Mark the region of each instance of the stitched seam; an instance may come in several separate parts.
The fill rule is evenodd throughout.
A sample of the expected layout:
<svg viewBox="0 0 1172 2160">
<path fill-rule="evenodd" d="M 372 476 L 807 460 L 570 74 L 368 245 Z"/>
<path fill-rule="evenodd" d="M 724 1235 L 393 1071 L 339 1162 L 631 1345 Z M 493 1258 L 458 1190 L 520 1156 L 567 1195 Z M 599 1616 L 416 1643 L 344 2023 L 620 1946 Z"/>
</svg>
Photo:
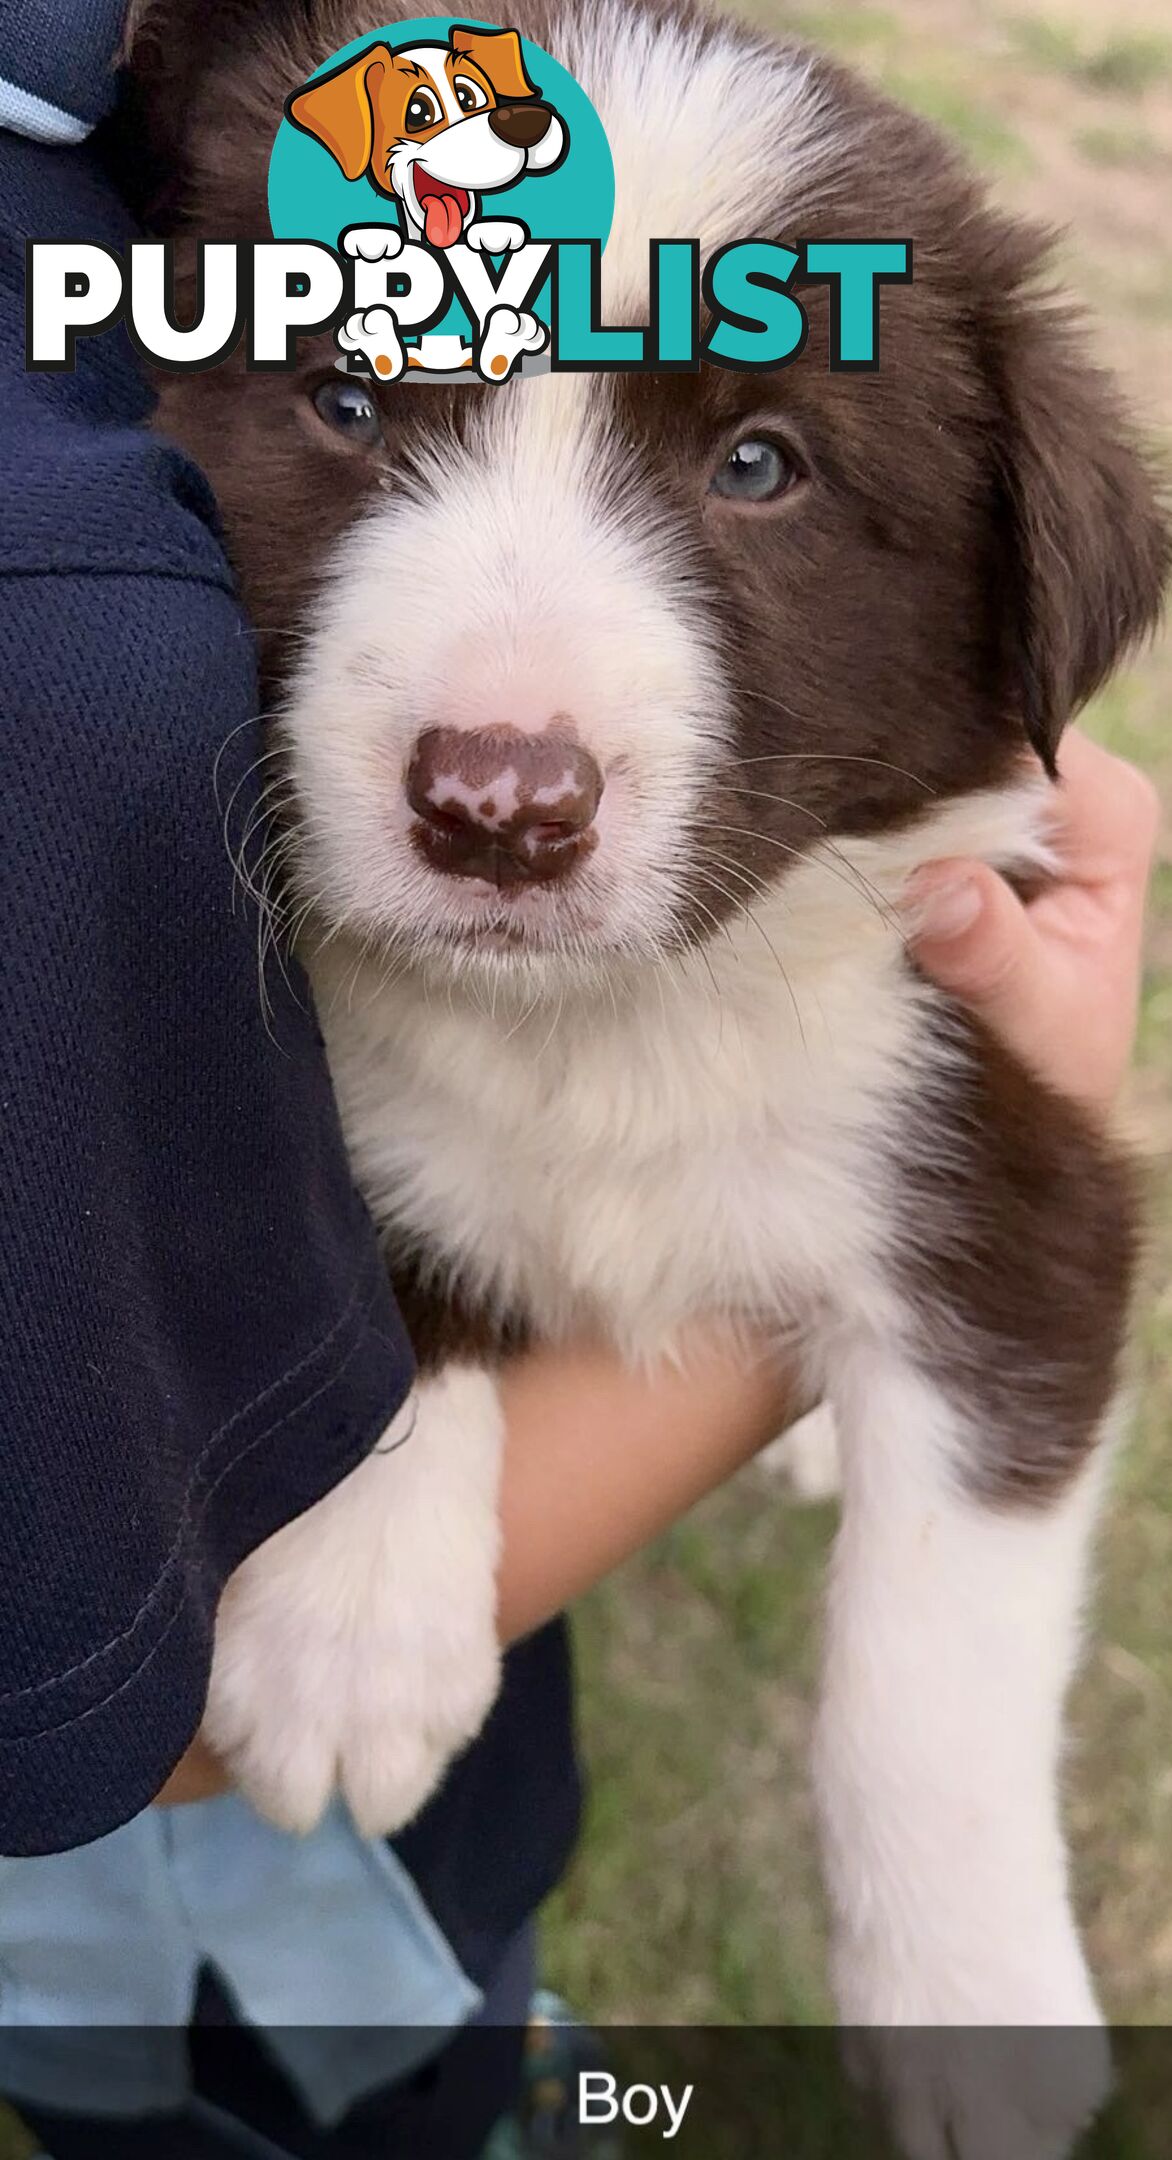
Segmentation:
<svg viewBox="0 0 1172 2160">
<path fill-rule="evenodd" d="M 349 1320 L 363 1282 L 371 1267 L 368 1261 L 355 1282 L 346 1303 L 331 1329 L 298 1361 L 237 1409 L 209 1438 L 201 1450 L 188 1479 L 176 1535 L 147 1597 L 121 1630 L 79 1662 L 34 1684 L 0 1694 L 0 1707 L 35 1698 L 69 1682 L 123 1646 L 160 1597 L 189 1536 L 193 1503 L 211 1457 L 234 1429 L 290 1381 L 295 1380 L 326 1353 Z M 376 1283 L 363 1310 L 364 1318 L 374 1301 Z M 295 1405 L 280 1422 L 295 1414 L 300 1405 Z M 227 1474 L 237 1456 L 220 1475 Z"/>
<path fill-rule="evenodd" d="M 139 1679 L 164 1645 L 187 1605 L 188 1597 L 186 1589 L 172 1614 L 149 1650 L 122 1681 L 84 1711 L 51 1726 L 39 1726 L 19 1735 L 0 1735 L 0 1749 L 25 1746 L 75 1728 L 106 1708 Z M 201 1516 L 223 1483 L 255 1449 L 273 1436 L 337 1384 L 361 1343 L 362 1335 L 358 1334 L 344 1357 L 329 1376 L 281 1417 L 250 1440 L 222 1467 L 202 1498 Z M 376 1290 L 361 1313 L 364 1320 L 374 1302 Z"/>
</svg>

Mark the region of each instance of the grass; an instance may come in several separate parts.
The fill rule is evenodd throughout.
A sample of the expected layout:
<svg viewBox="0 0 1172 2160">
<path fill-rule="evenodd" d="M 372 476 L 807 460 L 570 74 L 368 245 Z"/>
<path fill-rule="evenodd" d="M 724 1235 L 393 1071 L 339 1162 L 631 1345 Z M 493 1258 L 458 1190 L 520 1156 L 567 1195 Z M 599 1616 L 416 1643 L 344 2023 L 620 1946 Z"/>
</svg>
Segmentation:
<svg viewBox="0 0 1172 2160">
<path fill-rule="evenodd" d="M 576 1620 L 583 1739 L 594 1787 L 578 1862 L 545 1915 L 546 1971 L 586 2015 L 610 2023 L 812 2025 L 828 2016 L 824 1909 L 815 1861 L 806 1770 L 822 1588 L 835 1511 L 790 1509 L 764 1471 L 752 1468 L 585 1604 Z M 1134 1109 L 1153 1162 L 1151 1285 L 1140 1350 L 1140 1406 L 1106 1523 L 1089 1657 L 1074 1697 L 1068 1795 L 1078 1894 L 1094 1964 L 1115 2019 L 1140 2027 L 1172 2022 L 1172 1450 L 1172 1085 L 1172 856 L 1155 877 Z M 1097 30 L 1084 3 L 1076 23 L 1040 9 L 1003 18 L 981 0 L 945 0 L 926 17 L 922 0 L 886 0 L 883 9 L 811 7 L 783 19 L 841 52 L 940 123 L 999 174 L 1005 200 L 1026 177 L 1029 210 L 1060 224 L 1073 215 L 1081 288 L 1092 298 L 1102 279 L 1111 293 L 1113 356 L 1135 367 L 1147 413 L 1172 428 L 1172 308 L 1165 215 L 1168 127 L 1119 115 L 1116 104 L 1172 80 L 1172 49 L 1161 36 L 1120 31 L 1106 0 Z M 1100 738 L 1149 769 L 1172 801 L 1172 654 L 1166 641 L 1108 691 L 1087 719 Z M 1122 2098 L 1086 2149 L 1105 2160 L 1144 2160 L 1168 2149 L 1159 2072 L 1137 2042 Z M 1134 240 L 1120 270 L 1115 239 L 1125 216 Z M 873 2151 L 840 2125 L 835 2152 Z M 758 20 L 779 22 L 775 0 L 757 0 Z"/>
<path fill-rule="evenodd" d="M 1162 35 L 1133 32 L 1115 32 L 1097 43 L 1088 43 L 1081 30 L 1049 16 L 1035 13 L 1014 18 L 1009 27 L 1019 55 L 1028 65 L 1042 72 L 1055 72 L 1089 88 L 1118 96 L 1131 96 L 1172 78 L 1172 40 Z"/>
<path fill-rule="evenodd" d="M 1143 128 L 1123 125 L 1095 125 L 1076 130 L 1073 139 L 1076 147 L 1082 156 L 1093 164 L 1103 166 L 1157 167 L 1167 163 L 1166 154 L 1155 139 Z"/>
</svg>

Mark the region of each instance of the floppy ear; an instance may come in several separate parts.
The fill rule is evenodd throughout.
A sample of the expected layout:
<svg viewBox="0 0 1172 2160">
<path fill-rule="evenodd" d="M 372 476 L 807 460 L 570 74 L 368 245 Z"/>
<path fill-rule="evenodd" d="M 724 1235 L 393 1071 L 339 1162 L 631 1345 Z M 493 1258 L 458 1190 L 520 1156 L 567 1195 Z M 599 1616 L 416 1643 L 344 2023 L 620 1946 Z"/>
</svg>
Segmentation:
<svg viewBox="0 0 1172 2160">
<path fill-rule="evenodd" d="M 1111 379 L 1087 361 L 1077 323 L 1070 313 L 1028 297 L 999 324 L 992 346 L 993 372 L 999 388 L 1003 431 L 996 453 L 1007 518 L 1004 598 L 1008 625 L 1008 659 L 1029 741 L 1053 777 L 1058 743 L 1067 720 L 1103 683 L 1131 646 L 1154 627 L 1172 558 L 1169 530 L 1153 476 L 1132 434 L 1120 397 Z"/>
<path fill-rule="evenodd" d="M 502 103 L 509 103 L 539 94 L 525 70 L 519 34 L 513 29 L 483 30 L 454 26 L 450 33 L 450 46 L 455 55 L 471 59 L 485 75 Z"/>
<path fill-rule="evenodd" d="M 312 80 L 288 99 L 285 109 L 290 121 L 325 145 L 349 181 L 359 179 L 370 166 L 374 145 L 374 114 L 372 100 L 392 55 L 386 44 L 380 44 L 329 74 Z"/>
</svg>

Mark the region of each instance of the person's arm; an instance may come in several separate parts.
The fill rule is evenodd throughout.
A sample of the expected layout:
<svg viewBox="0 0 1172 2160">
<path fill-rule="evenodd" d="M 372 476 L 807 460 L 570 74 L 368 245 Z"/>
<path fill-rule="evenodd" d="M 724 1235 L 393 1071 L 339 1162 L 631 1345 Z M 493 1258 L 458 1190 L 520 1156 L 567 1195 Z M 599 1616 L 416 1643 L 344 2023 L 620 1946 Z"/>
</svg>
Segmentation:
<svg viewBox="0 0 1172 2160">
<path fill-rule="evenodd" d="M 810 1404 L 800 1401 L 792 1378 L 761 1345 L 755 1353 L 715 1333 L 690 1342 L 686 1366 L 633 1374 L 606 1348 L 536 1351 L 507 1369 L 501 1381 L 507 1432 L 501 1498 L 503 1546 L 499 1608 L 500 1635 L 506 1644 L 533 1630 L 593 1585 L 732 1475 Z"/>
<path fill-rule="evenodd" d="M 511 1366 L 502 1378 L 507 1428 L 502 1493 L 503 1552 L 499 1604 L 501 1635 L 506 1644 L 535 1629 L 716 1488 L 807 1406 L 764 1347 L 754 1357 L 715 1334 L 690 1344 L 687 1368 L 632 1374 L 606 1349 L 542 1350 Z M 947 863 L 919 874 L 911 899 L 922 930 L 915 947 L 920 963 L 940 984 L 979 1009 L 1015 1051 L 1054 1085 L 1095 1109 L 1110 1109 L 1130 1054 L 1138 992 L 1144 895 L 1156 834 L 1158 805 L 1144 777 L 1072 730 L 1059 757 L 1063 784 L 1054 794 L 1054 842 L 1063 864 L 1062 878 L 1026 905 L 984 864 Z M 218 1788 L 218 1766 L 202 1749 L 185 1759 L 161 1799 L 199 1798 Z M 927 895 L 958 888 L 978 894 L 959 928 L 937 913 L 929 939 Z"/>
</svg>

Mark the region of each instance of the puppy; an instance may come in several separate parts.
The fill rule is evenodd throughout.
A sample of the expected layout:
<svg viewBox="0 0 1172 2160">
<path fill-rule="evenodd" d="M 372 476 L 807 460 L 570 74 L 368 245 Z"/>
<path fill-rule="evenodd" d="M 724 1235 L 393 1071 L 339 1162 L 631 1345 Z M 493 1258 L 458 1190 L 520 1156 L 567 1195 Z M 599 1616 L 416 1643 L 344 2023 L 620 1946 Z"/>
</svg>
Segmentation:
<svg viewBox="0 0 1172 2160">
<path fill-rule="evenodd" d="M 375 191 L 401 204 L 409 236 L 442 251 L 460 239 L 495 253 L 521 244 L 525 234 L 515 220 L 481 222 L 476 216 L 480 196 L 513 186 L 526 172 L 545 173 L 560 165 L 569 145 L 565 123 L 542 98 L 526 72 L 519 37 L 514 29 L 487 30 L 453 26 L 447 44 L 415 43 L 393 49 L 379 42 L 352 61 L 307 84 L 286 100 L 286 111 L 292 122 L 325 146 L 350 181 L 366 175 Z"/>
<path fill-rule="evenodd" d="M 915 282 L 885 293 L 880 371 L 831 373 L 825 292 L 807 288 L 808 349 L 785 373 L 540 378 L 491 387 L 368 387 L 339 379 L 329 338 L 304 346 L 297 375 L 249 374 L 240 361 L 163 385 L 162 420 L 212 474 L 261 641 L 288 811 L 289 878 L 356 1174 L 380 1230 L 422 1363 L 409 1443 L 371 1460 L 245 1563 L 223 1599 L 206 1729 L 262 1809 L 306 1827 L 338 1786 L 371 1832 L 406 1819 L 483 1718 L 493 1692 L 499 1358 L 517 1342 L 601 1331 L 632 1361 L 686 1350 L 692 1321 L 711 1312 L 775 1331 L 838 1419 L 845 1509 L 833 1565 L 815 1765 L 842 2018 L 867 2028 L 909 2152 L 981 2160 L 1061 2152 L 1094 2098 L 1096 2041 L 1056 2078 L 1018 2038 L 975 2060 L 963 2027 L 1094 2026 L 1099 2015 L 1071 1913 L 1057 1786 L 1061 1721 L 1118 1384 L 1136 1236 L 1130 1173 L 1100 1128 L 1038 1080 L 909 965 L 893 905 L 917 864 L 956 852 L 1044 875 L 1046 801 L 1062 726 L 1156 617 L 1169 546 L 1112 387 L 1088 362 L 1071 315 L 1045 296 L 1039 240 L 997 211 L 937 134 L 822 57 L 670 6 L 564 4 L 514 18 L 576 75 L 601 114 L 617 164 L 617 218 L 602 262 L 605 320 L 644 321 L 648 236 L 699 235 L 704 256 L 735 237 L 913 236 Z M 310 0 L 292 28 L 277 3 L 226 4 L 210 26 L 201 7 L 182 99 L 193 232 L 263 233 L 268 116 L 363 20 L 356 0 Z M 893 2026 L 932 2028 L 925 2051 L 896 2049 Z"/>
</svg>

